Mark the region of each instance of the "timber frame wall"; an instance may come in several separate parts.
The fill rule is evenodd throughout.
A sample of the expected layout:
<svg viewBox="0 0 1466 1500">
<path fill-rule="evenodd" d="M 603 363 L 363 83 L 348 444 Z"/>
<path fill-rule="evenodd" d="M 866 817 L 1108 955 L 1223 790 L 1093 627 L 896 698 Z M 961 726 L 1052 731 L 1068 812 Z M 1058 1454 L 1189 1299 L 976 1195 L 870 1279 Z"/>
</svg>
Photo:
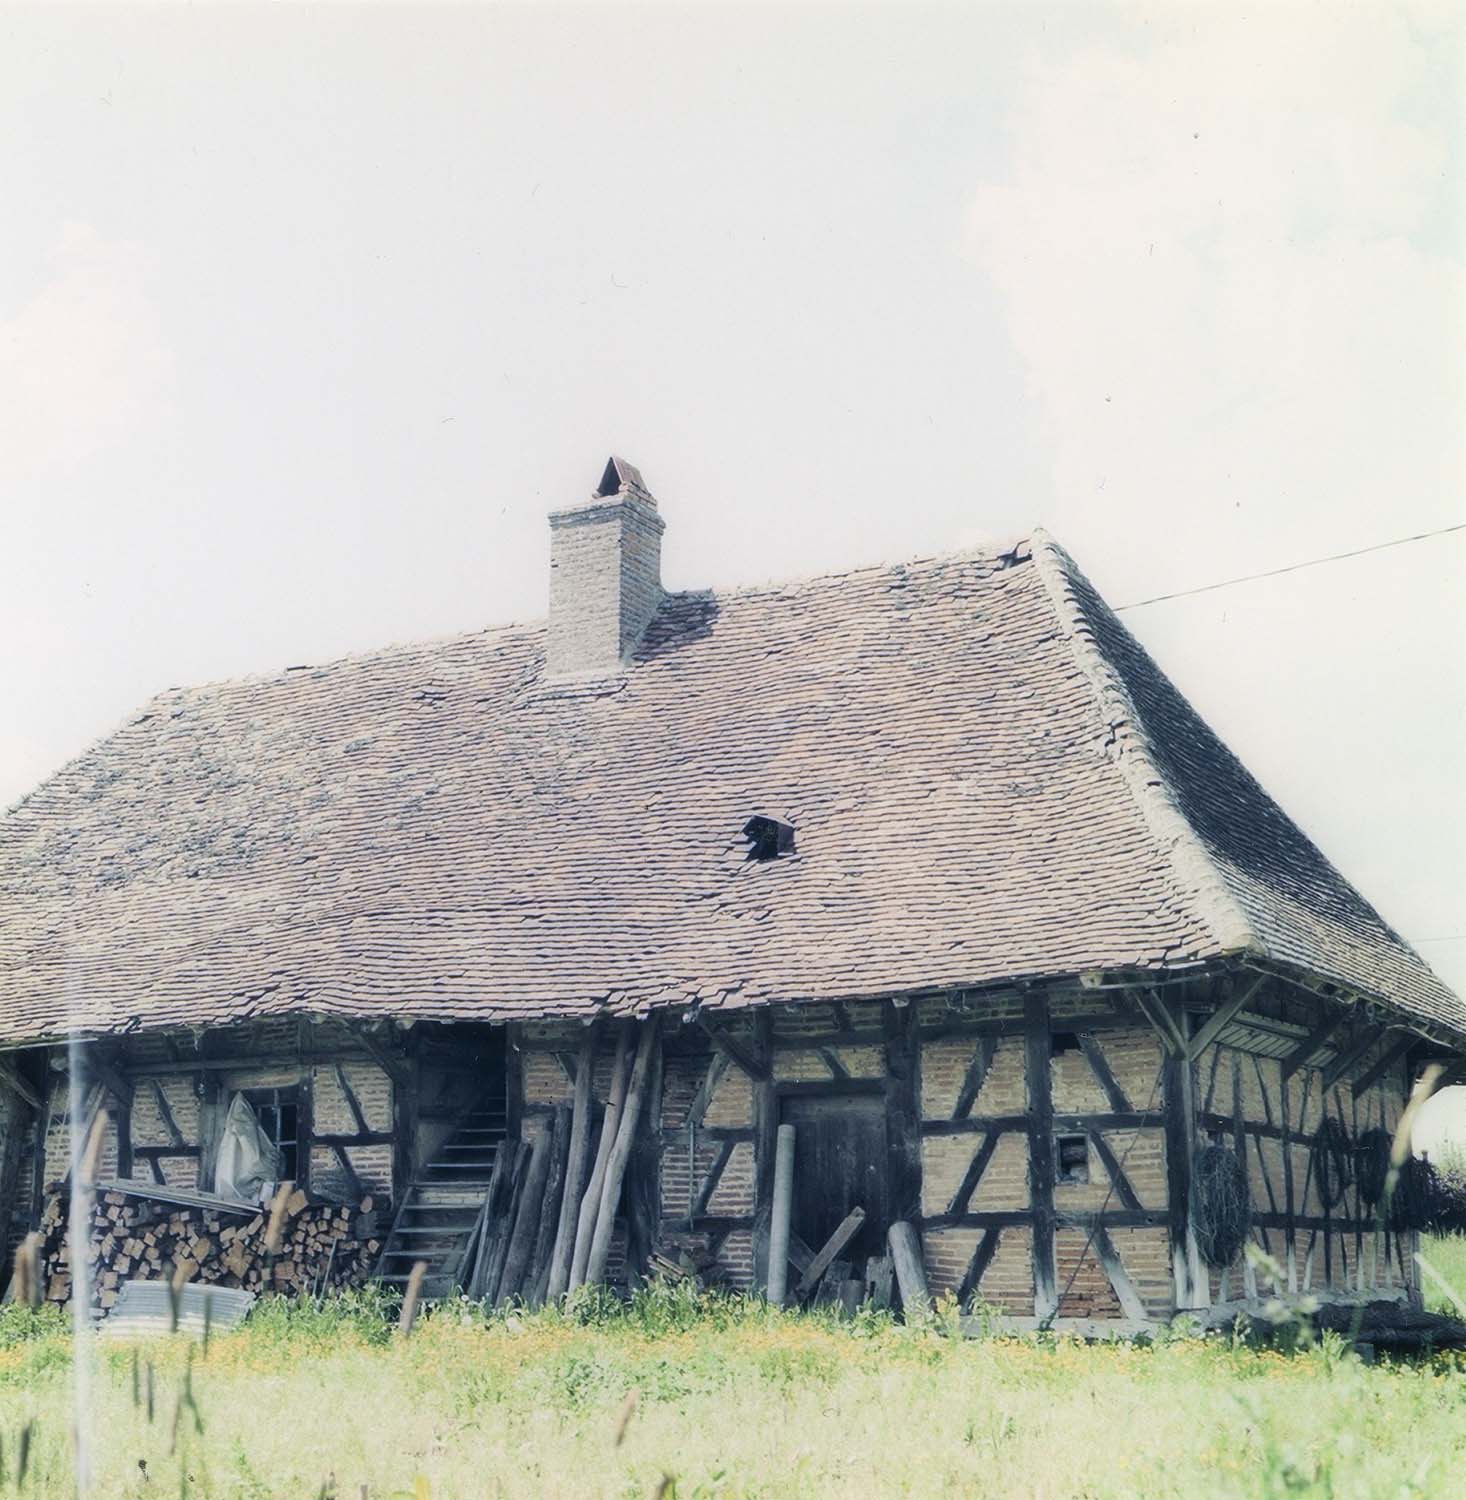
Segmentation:
<svg viewBox="0 0 1466 1500">
<path fill-rule="evenodd" d="M 0 1085 L 0 1214 L 8 1260 L 18 1240 L 37 1224 L 46 1191 L 69 1175 L 73 1137 L 70 1070 L 73 1056 L 81 1070 L 79 1135 L 86 1140 L 99 1110 L 108 1113 L 97 1168 L 98 1180 L 129 1179 L 186 1192 L 212 1190 L 214 1164 L 225 1114 L 234 1092 L 277 1088 L 290 1091 L 297 1109 L 298 1183 L 325 1201 L 357 1202 L 370 1193 L 381 1208 L 396 1200 L 414 1170 L 476 1097 L 483 1081 L 453 1060 L 453 1049 L 434 1043 L 430 1029 L 358 1028 L 325 1021 L 287 1018 L 209 1031 L 198 1039 L 188 1033 L 147 1033 L 119 1041 L 86 1043 L 73 1053 L 63 1046 L 10 1055 Z"/>
<path fill-rule="evenodd" d="M 1326 1117 L 1353 1139 L 1376 1125 L 1394 1132 L 1421 1044 L 1415 1034 L 1284 981 L 1241 971 L 1150 990 L 1063 986 L 893 1002 L 799 1004 L 725 1013 L 660 1012 L 644 1113 L 611 1259 L 611 1275 L 642 1266 L 654 1245 L 693 1236 L 711 1247 L 733 1286 L 765 1284 L 775 1136 L 782 1098 L 837 1090 L 880 1096 L 885 1111 L 888 1214 L 920 1228 L 932 1291 L 984 1302 L 1010 1316 L 1151 1319 L 1257 1294 L 1251 1271 L 1240 1262 L 1219 1273 L 1202 1266 L 1189 1227 L 1190 1162 L 1197 1146 L 1219 1141 L 1247 1158 L 1255 1242 L 1284 1266 L 1290 1289 L 1414 1294 L 1412 1238 L 1379 1233 L 1355 1183 L 1325 1202 L 1313 1140 Z M 204 1036 L 153 1034 L 83 1046 L 83 1126 L 103 1103 L 112 1115 L 98 1174 L 208 1190 L 223 1113 L 233 1090 L 290 1086 L 298 1092 L 305 1182 L 320 1197 L 393 1199 L 485 1084 L 464 1061 L 464 1032 L 449 1046 L 426 1025 L 408 1029 L 289 1019 L 213 1031 Z M 0 1061 L 0 1212 L 12 1243 L 35 1223 L 45 1185 L 66 1177 L 71 1139 L 65 1049 L 33 1050 Z M 534 1133 L 570 1095 L 586 1026 L 574 1021 L 511 1023 L 503 1066 L 509 1133 Z M 618 1022 L 594 1022 L 595 1096 L 607 1095 Z M 1083 1157 L 1085 1181 L 1065 1180 L 1057 1168 L 1059 1139 Z"/>
<path fill-rule="evenodd" d="M 1408 1090 L 1407 1056 L 1419 1039 L 1284 982 L 1245 972 L 1174 986 L 1170 993 L 1066 987 L 913 1001 L 789 1005 L 722 1015 L 662 1015 L 642 1133 L 612 1263 L 640 1265 L 652 1244 L 691 1235 L 706 1241 L 734 1286 L 757 1288 L 764 1283 L 779 1097 L 833 1088 L 877 1091 L 885 1098 L 891 1218 L 909 1217 L 920 1227 L 932 1291 L 980 1301 L 1010 1316 L 1152 1320 L 1258 1295 L 1244 1256 L 1220 1272 L 1203 1266 L 1189 1227 L 1190 1162 L 1199 1145 L 1225 1143 L 1246 1159 L 1253 1207 L 1252 1241 L 1284 1267 L 1290 1290 L 1414 1295 L 1413 1237 L 1380 1233 L 1354 1182 L 1331 1204 L 1321 1194 L 1314 1139 L 1325 1117 L 1339 1122 L 1352 1140 L 1374 1125 L 1393 1133 Z M 528 1131 L 570 1097 L 583 1027 L 575 1023 L 528 1023 L 511 1028 Z M 1061 1137 L 1083 1142 L 1087 1181 L 1059 1180 L 1056 1146 Z M 604 1102 L 609 1086 L 615 1030 L 605 1025 L 596 1048 L 595 1096 Z"/>
</svg>

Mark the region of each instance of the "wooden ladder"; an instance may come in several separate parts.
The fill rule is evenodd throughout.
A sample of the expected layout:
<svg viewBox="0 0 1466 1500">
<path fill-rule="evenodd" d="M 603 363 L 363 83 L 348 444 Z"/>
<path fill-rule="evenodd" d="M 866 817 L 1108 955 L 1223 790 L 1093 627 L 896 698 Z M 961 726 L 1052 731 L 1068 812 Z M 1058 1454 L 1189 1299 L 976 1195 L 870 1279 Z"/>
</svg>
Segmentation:
<svg viewBox="0 0 1466 1500">
<path fill-rule="evenodd" d="M 405 1190 L 379 1258 L 373 1278 L 378 1283 L 400 1287 L 407 1283 L 413 1264 L 421 1259 L 427 1266 L 422 1295 L 429 1299 L 451 1296 L 461 1282 L 488 1193 L 494 1165 L 505 1138 L 505 1114 L 502 1101 L 488 1101 L 467 1114 L 435 1153 L 435 1159 L 421 1167 Z"/>
</svg>

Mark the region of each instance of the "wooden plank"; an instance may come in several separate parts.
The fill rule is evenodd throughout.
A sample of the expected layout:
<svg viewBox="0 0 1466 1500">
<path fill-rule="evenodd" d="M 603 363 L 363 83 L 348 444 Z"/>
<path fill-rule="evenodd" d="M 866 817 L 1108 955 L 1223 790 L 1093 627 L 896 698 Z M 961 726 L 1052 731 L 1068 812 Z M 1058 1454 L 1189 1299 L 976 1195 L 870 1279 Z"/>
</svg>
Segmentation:
<svg viewBox="0 0 1466 1500">
<path fill-rule="evenodd" d="M 1362 1036 L 1355 1037 L 1346 1048 L 1337 1055 L 1333 1063 L 1323 1072 L 1322 1087 L 1325 1094 L 1351 1073 L 1354 1069 L 1378 1044 L 1383 1033 L 1377 1028 L 1369 1027 Z"/>
<path fill-rule="evenodd" d="M 1095 1035 L 1088 1032 L 1076 1033 L 1080 1048 L 1101 1088 L 1105 1093 L 1112 1111 L 1123 1114 L 1132 1112 L 1133 1107 L 1114 1075 Z"/>
<path fill-rule="evenodd" d="M 980 1282 L 990 1265 L 998 1247 L 1002 1231 L 998 1226 L 982 1231 L 958 1290 L 958 1306 L 966 1311 L 972 1298 L 980 1289 Z"/>
<path fill-rule="evenodd" d="M 359 1043 L 377 1065 L 398 1086 L 409 1086 L 412 1081 L 410 1064 L 405 1057 L 391 1052 L 383 1046 L 363 1027 L 352 1027 L 353 1031 Z"/>
<path fill-rule="evenodd" d="M 1187 1045 L 1187 1056 L 1189 1060 L 1195 1061 L 1234 1017 L 1252 1000 L 1268 981 L 1269 975 L 1259 975 L 1246 987 L 1239 985 L 1231 998 L 1221 1004 L 1194 1033 L 1189 1039 Z"/>
<path fill-rule="evenodd" d="M 1416 1040 L 1412 1033 L 1405 1033 L 1385 1050 L 1377 1060 L 1366 1071 L 1353 1081 L 1352 1092 L 1356 1099 L 1382 1078 L 1409 1050 Z"/>
<path fill-rule="evenodd" d="M 802 1297 L 807 1295 L 818 1282 L 832 1262 L 860 1229 L 865 1219 L 865 1209 L 857 1205 L 840 1223 L 822 1247 L 816 1252 L 803 1273 L 796 1287 L 796 1294 Z"/>
<path fill-rule="evenodd" d="M 974 1154 L 958 1187 L 948 1205 L 947 1214 L 961 1214 L 967 1210 L 972 1196 L 992 1158 L 1001 1137 L 995 1133 L 984 1137 L 978 1149 Z"/>
<path fill-rule="evenodd" d="M 1091 1128 L 1086 1133 L 1093 1148 L 1100 1159 L 1117 1197 L 1127 1209 L 1140 1210 L 1143 1206 L 1133 1186 L 1126 1175 L 1121 1164 L 1100 1131 Z"/>
<path fill-rule="evenodd" d="M 1103 1268 L 1120 1305 L 1123 1317 L 1143 1321 L 1147 1316 L 1145 1306 L 1133 1282 L 1126 1271 L 1114 1243 L 1102 1225 L 1094 1230 L 1093 1245 Z"/>
<path fill-rule="evenodd" d="M 1035 1317 L 1050 1318 L 1057 1312 L 1058 1298 L 1055 1257 L 1054 1185 L 1055 1181 L 1051 1065 L 1051 1036 L 1047 997 L 1039 991 L 1024 996 L 1025 1081 L 1028 1123 L 1028 1173 L 1032 1214 L 1032 1265 Z"/>
<path fill-rule="evenodd" d="M 955 1120 L 962 1119 L 970 1114 L 993 1062 L 997 1045 L 997 1037 L 986 1035 L 979 1038 L 953 1108 L 951 1117 Z"/>
<path fill-rule="evenodd" d="M 1327 1017 L 1283 1060 L 1281 1076 L 1284 1083 L 1300 1068 L 1305 1066 L 1325 1046 L 1344 1023 L 1348 1012 L 1341 1010 Z"/>
</svg>

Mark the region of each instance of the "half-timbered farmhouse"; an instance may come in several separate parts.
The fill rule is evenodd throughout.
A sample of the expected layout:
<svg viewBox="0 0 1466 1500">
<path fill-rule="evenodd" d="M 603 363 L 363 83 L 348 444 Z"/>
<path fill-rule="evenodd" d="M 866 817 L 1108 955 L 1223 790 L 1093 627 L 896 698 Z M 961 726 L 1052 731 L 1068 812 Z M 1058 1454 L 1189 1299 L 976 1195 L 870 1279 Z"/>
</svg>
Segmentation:
<svg viewBox="0 0 1466 1500">
<path fill-rule="evenodd" d="M 243 1245 L 275 1181 L 290 1180 L 299 1203 L 351 1205 L 355 1266 L 398 1281 L 421 1258 L 434 1288 L 544 1297 L 585 1279 L 623 1284 L 661 1264 L 758 1290 L 769 1285 L 771 1236 L 787 1284 L 882 1290 L 891 1226 L 910 1224 L 932 1294 L 976 1298 L 1014 1317 L 1152 1320 L 1249 1296 L 1253 1272 L 1215 1227 L 1217 1160 L 1245 1176 L 1251 1234 L 1299 1289 L 1406 1297 L 1413 1279 L 1409 1228 L 1378 1228 L 1369 1151 L 1394 1125 L 1422 1062 L 1462 1056 L 1466 1009 L 1219 742 L 1053 539 L 1039 532 L 1009 548 L 752 588 L 667 594 L 660 585 L 661 514 L 635 468 L 613 459 L 592 498 L 553 514 L 548 620 L 160 695 L 0 820 L 0 1207 L 13 1244 L 41 1223 L 76 1171 L 72 1140 L 87 1140 L 124 1276 L 166 1273 L 148 1228 L 201 1212 L 209 1232 L 185 1229 L 200 1278 L 249 1283 Z M 780 1125 L 793 1125 L 790 1175 L 778 1169 Z M 775 1178 L 791 1182 L 786 1244 Z"/>
</svg>

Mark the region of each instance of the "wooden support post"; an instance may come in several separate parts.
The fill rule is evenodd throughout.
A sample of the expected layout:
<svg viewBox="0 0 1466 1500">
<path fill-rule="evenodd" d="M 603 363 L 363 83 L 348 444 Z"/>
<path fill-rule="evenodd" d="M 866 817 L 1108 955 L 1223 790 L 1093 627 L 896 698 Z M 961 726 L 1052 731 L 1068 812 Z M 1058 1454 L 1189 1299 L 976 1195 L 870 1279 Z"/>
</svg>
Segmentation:
<svg viewBox="0 0 1466 1500">
<path fill-rule="evenodd" d="M 625 1193 L 627 1228 L 626 1265 L 629 1279 L 646 1275 L 655 1248 L 660 1220 L 660 1166 L 661 1148 L 659 1131 L 663 1110 L 664 1055 L 660 1019 L 654 1016 L 645 1023 L 655 1031 L 643 1113 L 645 1124 L 639 1125 L 634 1137 Z"/>
<path fill-rule="evenodd" d="M 628 1083 L 631 1033 L 629 1026 L 623 1024 L 619 1030 L 613 1074 L 594 1164 L 578 1213 L 577 1229 L 568 1290 L 574 1291 L 584 1284 L 601 1201 L 606 1165 L 615 1140 Z"/>
<path fill-rule="evenodd" d="M 601 1198 L 585 1276 L 586 1284 L 599 1284 L 604 1281 L 611 1246 L 616 1210 L 621 1199 L 626 1169 L 640 1120 L 653 1047 L 657 1039 L 657 1026 L 655 1018 L 642 1021 L 631 1078 L 617 1128 L 616 1137 L 606 1162 Z"/>
<path fill-rule="evenodd" d="M 778 1102 L 772 1078 L 772 1065 L 774 1056 L 772 1014 L 766 1006 L 753 1011 L 754 1056 L 766 1076 L 752 1083 L 754 1140 L 755 1208 L 752 1242 L 754 1270 L 754 1285 L 767 1284 L 769 1239 L 772 1215 L 773 1188 L 779 1119 Z"/>
<path fill-rule="evenodd" d="M 395 1057 L 361 1033 L 363 1043 L 392 1081 L 393 1137 L 393 1201 L 400 1205 L 417 1168 L 417 1133 L 420 1107 L 419 1088 L 420 1073 L 415 1057 L 407 1058 Z"/>
<path fill-rule="evenodd" d="M 1056 1224 L 1054 1202 L 1055 1175 L 1052 1112 L 1051 1041 L 1048 1002 L 1043 992 L 1031 992 L 1024 997 L 1024 1027 L 1029 1186 L 1032 1215 L 1032 1273 L 1034 1289 L 1034 1316 L 1050 1320 L 1058 1311 L 1058 1298 L 1055 1255 Z"/>
<path fill-rule="evenodd" d="M 505 1092 L 505 1123 L 506 1135 L 515 1139 L 523 1139 L 524 1086 L 523 1081 L 523 1060 L 521 1046 L 521 1026 L 506 1022 L 504 1029 L 503 1059 Z"/>
<path fill-rule="evenodd" d="M 548 1300 L 558 1300 L 568 1290 L 579 1211 L 584 1195 L 590 1168 L 594 1099 L 592 1089 L 595 1060 L 600 1028 L 594 1025 L 584 1028 L 577 1053 L 576 1080 L 573 1099 L 571 1133 L 556 1237 L 545 1295 Z"/>
<path fill-rule="evenodd" d="M 37 1112 L 32 1152 L 32 1172 L 30 1212 L 28 1218 L 30 1231 L 38 1229 L 45 1204 L 46 1186 L 45 1164 L 54 1087 L 51 1066 L 52 1048 L 42 1049 L 38 1091 L 40 1102 Z"/>
<path fill-rule="evenodd" d="M 897 1221 L 890 1226 L 887 1237 L 901 1298 L 904 1315 L 909 1322 L 913 1316 L 922 1317 L 931 1311 L 932 1301 L 926 1278 L 920 1243 L 913 1226 L 907 1221 Z"/>
<path fill-rule="evenodd" d="M 1173 1274 L 1176 1311 L 1197 1305 L 1192 1283 L 1189 1249 L 1189 1197 L 1192 1163 L 1192 1148 L 1190 1063 L 1184 1057 L 1184 1045 L 1180 1052 L 1167 1052 L 1163 1068 L 1163 1112 L 1167 1179 L 1169 1242 Z"/>
<path fill-rule="evenodd" d="M 1284 1184 L 1286 1218 L 1285 1222 L 1284 1239 L 1287 1284 L 1289 1293 L 1297 1293 L 1296 1229 L 1295 1220 L 1296 1212 L 1291 1120 L 1291 1091 L 1283 1060 L 1278 1060 L 1278 1068 L 1280 1089 L 1280 1143 Z"/>
<path fill-rule="evenodd" d="M 9 1243 L 17 1208 L 17 1192 L 22 1154 L 22 1139 L 27 1124 L 37 1113 L 21 1090 L 15 1090 L 0 1098 L 0 1184 L 0 1257 L 4 1256 Z M 0 1263 L 0 1284 L 8 1268 Z M 40 1098 L 32 1091 L 30 1098 Z"/>
<path fill-rule="evenodd" d="M 887 1004 L 883 1009 L 885 1067 L 884 1096 L 887 1134 L 888 1200 L 892 1219 L 917 1221 L 921 1215 L 922 1180 L 919 1048 L 916 1007 Z"/>
<path fill-rule="evenodd" d="M 549 1134 L 549 1165 L 540 1205 L 538 1229 L 522 1293 L 530 1306 L 539 1306 L 544 1300 L 561 1207 L 571 1124 L 571 1107 L 563 1103 L 556 1106 Z"/>
<path fill-rule="evenodd" d="M 197 1166 L 197 1181 L 200 1192 L 214 1192 L 217 1158 L 222 1133 L 225 1110 L 221 1096 L 222 1084 L 217 1074 L 210 1072 L 200 1072 L 195 1083 L 195 1092 L 199 1102 L 199 1156 Z"/>
<path fill-rule="evenodd" d="M 782 1306 L 786 1294 L 792 1202 L 795 1141 L 795 1128 L 791 1123 L 778 1126 L 768 1264 L 767 1295 L 769 1302 L 776 1306 Z"/>
</svg>

